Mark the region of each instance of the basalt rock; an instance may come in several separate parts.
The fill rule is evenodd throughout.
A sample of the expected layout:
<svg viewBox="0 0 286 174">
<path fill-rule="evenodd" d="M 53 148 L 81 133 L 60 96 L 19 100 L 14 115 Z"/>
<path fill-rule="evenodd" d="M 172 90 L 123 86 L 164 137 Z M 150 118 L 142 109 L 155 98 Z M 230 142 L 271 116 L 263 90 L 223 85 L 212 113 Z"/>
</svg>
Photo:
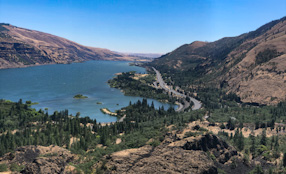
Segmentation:
<svg viewBox="0 0 286 174">
<path fill-rule="evenodd" d="M 26 167 L 20 172 L 23 173 L 30 173 L 28 174 L 37 173 L 37 174 L 44 173 L 75 173 L 75 171 L 70 170 L 69 166 L 69 162 L 71 162 L 75 161 L 77 157 L 76 156 L 72 154 L 66 149 L 62 148 L 58 146 L 54 146 L 52 145 L 47 147 L 41 146 L 35 146 L 31 145 L 29 146 L 25 146 L 17 148 L 14 152 L 8 153 L 1 158 L 0 161 L 5 163 L 12 164 L 16 164 L 21 165 Z"/>
<path fill-rule="evenodd" d="M 224 164 L 226 162 L 233 156 L 237 155 L 238 154 L 236 150 L 236 149 L 231 146 L 229 146 L 226 142 L 221 140 L 221 139 L 214 135 L 210 134 L 206 134 L 197 138 L 189 138 L 182 148 L 186 150 L 201 150 L 205 152 L 209 151 L 210 152 L 215 156 L 218 161 L 219 162 Z"/>
<path fill-rule="evenodd" d="M 107 162 L 100 168 L 106 168 L 105 173 L 152 173 L 194 173 L 215 174 L 217 173 L 217 169 L 213 162 L 204 152 L 200 151 L 189 151 L 179 147 L 170 147 L 163 145 L 154 148 L 148 145 L 141 148 L 135 149 L 130 149 L 114 153 L 110 156 L 106 157 Z"/>
<path fill-rule="evenodd" d="M 181 139 L 175 138 L 175 134 L 167 134 L 164 141 L 158 146 L 154 147 L 147 145 L 140 148 L 123 150 L 104 157 L 103 162 L 98 163 L 94 167 L 98 171 L 105 173 L 169 173 L 173 174 L 180 173 L 205 174 L 214 174 L 218 173 L 218 168 L 222 169 L 227 172 L 233 171 L 231 172 L 235 174 L 249 172 L 254 166 L 246 166 L 243 162 L 242 158 L 234 147 L 230 146 L 226 142 L 215 135 L 209 134 Z M 240 167 L 233 168 L 234 164 Z"/>
</svg>

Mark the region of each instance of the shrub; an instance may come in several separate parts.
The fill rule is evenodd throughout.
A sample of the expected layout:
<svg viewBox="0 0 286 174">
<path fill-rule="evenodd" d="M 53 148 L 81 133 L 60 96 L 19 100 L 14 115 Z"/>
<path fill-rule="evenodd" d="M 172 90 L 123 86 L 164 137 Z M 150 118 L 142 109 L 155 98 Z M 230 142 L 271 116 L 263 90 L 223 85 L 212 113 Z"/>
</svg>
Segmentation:
<svg viewBox="0 0 286 174">
<path fill-rule="evenodd" d="M 197 130 L 199 131 L 206 132 L 208 131 L 208 129 L 201 127 Z"/>
<path fill-rule="evenodd" d="M 190 137 L 194 137 L 198 135 L 199 135 L 203 134 L 199 132 L 195 132 L 189 131 L 188 133 L 187 131 L 184 135 L 185 138 Z"/>
<path fill-rule="evenodd" d="M 220 126 L 221 129 L 225 129 L 226 128 L 223 122 Z"/>
<path fill-rule="evenodd" d="M 266 146 L 262 145 L 260 145 L 257 149 L 257 151 L 261 154 L 269 150 L 268 149 Z"/>
<path fill-rule="evenodd" d="M 283 53 L 281 53 L 274 49 L 270 49 L 269 48 L 265 49 L 265 50 L 258 53 L 256 57 L 256 64 L 259 64 L 257 65 L 267 62 L 273 58 L 280 56 Z"/>
<path fill-rule="evenodd" d="M 23 165 L 19 165 L 15 163 L 13 163 L 12 165 L 11 163 L 10 169 L 11 171 L 16 172 L 20 172 L 26 167 Z"/>
<path fill-rule="evenodd" d="M 159 140 L 155 140 L 153 141 L 149 144 L 153 147 L 157 147 L 156 146 L 160 145 L 160 141 Z"/>
<path fill-rule="evenodd" d="M 3 172 L 8 171 L 7 166 L 7 164 L 0 164 L 0 172 Z"/>
</svg>

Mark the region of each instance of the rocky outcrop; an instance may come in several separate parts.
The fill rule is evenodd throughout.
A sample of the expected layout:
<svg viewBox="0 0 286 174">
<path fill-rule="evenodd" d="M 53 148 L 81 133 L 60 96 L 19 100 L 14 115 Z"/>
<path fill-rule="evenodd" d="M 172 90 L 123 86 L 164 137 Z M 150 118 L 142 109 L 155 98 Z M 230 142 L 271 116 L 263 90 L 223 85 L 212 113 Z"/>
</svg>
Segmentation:
<svg viewBox="0 0 286 174">
<path fill-rule="evenodd" d="M 104 165 L 107 169 L 107 173 L 156 173 L 198 173 L 213 174 L 217 173 L 217 169 L 212 161 L 204 152 L 200 151 L 187 151 L 179 147 L 157 146 L 159 147 L 154 148 L 150 146 L 146 146 L 136 149 L 131 149 L 117 152 L 108 157 L 107 156 L 108 162 Z"/>
<path fill-rule="evenodd" d="M 223 164 L 227 162 L 233 156 L 239 155 L 238 154 L 236 150 L 236 149 L 231 146 L 230 146 L 224 141 L 223 141 L 216 136 L 211 134 L 208 134 L 201 137 L 195 138 L 191 138 L 191 140 L 186 142 L 182 148 L 186 150 L 201 150 L 205 152 L 209 151 L 211 153 L 216 157 L 216 159 L 218 162 Z"/>
<path fill-rule="evenodd" d="M 227 143 L 216 136 L 211 134 L 201 135 L 203 136 L 185 138 L 181 140 L 170 134 L 169 134 L 159 146 L 155 147 L 148 145 L 135 149 L 129 149 L 117 152 L 107 156 L 103 159 L 104 163 L 97 164 L 97 170 L 104 170 L 105 173 L 182 173 L 205 174 L 214 174 L 218 173 L 218 165 L 221 169 L 225 164 L 228 170 L 227 166 L 233 158 L 240 157 L 234 147 L 228 145 Z M 235 172 L 239 174 L 239 169 L 235 170 Z M 214 156 L 216 159 L 211 158 L 210 154 Z"/>
<path fill-rule="evenodd" d="M 16 164 L 25 166 L 25 168 L 20 172 L 23 173 L 74 173 L 73 169 L 74 167 L 69 165 L 69 163 L 75 161 L 78 157 L 72 154 L 67 150 L 58 146 L 54 146 L 52 145 L 47 147 L 41 146 L 36 146 L 30 145 L 32 146 L 25 146 L 17 148 L 14 152 L 9 153 L 5 155 L 0 159 L 0 163 Z"/>
</svg>

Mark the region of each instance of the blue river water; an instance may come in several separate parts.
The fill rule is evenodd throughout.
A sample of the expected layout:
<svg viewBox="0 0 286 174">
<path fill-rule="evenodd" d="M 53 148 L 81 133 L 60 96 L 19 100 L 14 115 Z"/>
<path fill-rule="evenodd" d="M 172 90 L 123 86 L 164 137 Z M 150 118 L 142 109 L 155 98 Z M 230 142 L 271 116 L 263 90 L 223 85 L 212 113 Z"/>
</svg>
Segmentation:
<svg viewBox="0 0 286 174">
<path fill-rule="evenodd" d="M 129 66 L 129 62 L 115 61 L 88 61 L 83 63 L 63 64 L 46 65 L 23 68 L 9 69 L 4 69 L 0 70 L 0 99 L 4 99 L 14 101 L 21 99 L 25 101 L 29 100 L 33 102 L 38 102 L 39 104 L 31 106 L 37 110 L 48 108 L 49 115 L 50 114 L 57 110 L 58 111 L 68 109 L 70 113 L 74 115 L 78 112 L 80 112 L 82 116 L 88 116 L 100 122 L 109 122 L 116 121 L 117 118 L 104 114 L 100 110 L 100 108 L 107 108 L 113 111 L 117 110 L 123 107 L 128 106 L 130 101 L 133 103 L 143 98 L 139 97 L 125 96 L 120 90 L 108 87 L 107 81 L 115 76 L 115 73 L 121 72 L 136 71 L 139 73 L 146 73 L 144 68 L 133 66 Z M 163 106 L 165 108 L 169 108 L 170 104 L 162 103 L 152 99 L 148 99 L 148 103 L 154 102 L 156 108 Z M 77 94 L 82 94 L 89 97 L 86 99 L 74 99 L 73 96 Z M 103 104 L 97 104 L 97 102 L 101 102 Z"/>
</svg>

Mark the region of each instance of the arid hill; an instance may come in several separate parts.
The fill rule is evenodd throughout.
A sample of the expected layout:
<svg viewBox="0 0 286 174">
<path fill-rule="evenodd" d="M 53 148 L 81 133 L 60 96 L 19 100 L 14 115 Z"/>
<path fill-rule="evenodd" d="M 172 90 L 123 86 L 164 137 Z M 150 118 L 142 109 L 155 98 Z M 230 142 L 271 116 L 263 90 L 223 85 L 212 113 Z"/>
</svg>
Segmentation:
<svg viewBox="0 0 286 174">
<path fill-rule="evenodd" d="M 67 63 L 84 61 L 89 60 L 133 60 L 135 57 L 128 56 L 113 52 L 107 49 L 97 48 L 84 46 L 63 38 L 46 33 L 41 32 L 17 27 L 9 24 L 5 24 L 1 23 L 0 26 L 0 68 L 8 68 L 21 67 L 31 65 L 43 64 L 56 63 Z"/>
<path fill-rule="evenodd" d="M 173 134 L 169 134 L 159 146 L 154 147 L 147 145 L 140 148 L 123 150 L 104 157 L 103 162 L 97 164 L 93 167 L 97 168 L 97 172 L 101 171 L 103 173 L 153 173 L 170 173 L 174 174 L 181 173 L 206 174 L 217 174 L 219 169 L 235 174 L 246 173 L 250 171 L 254 166 L 254 162 L 252 161 L 247 164 L 243 162 L 243 157 L 237 152 L 235 148 L 229 145 L 224 141 L 215 135 L 209 134 L 199 136 L 180 139 Z M 234 162 L 238 166 L 235 168 L 231 168 Z"/>
<path fill-rule="evenodd" d="M 245 163 L 241 154 L 237 152 L 235 148 L 229 145 L 224 141 L 215 135 L 209 134 L 202 135 L 195 137 L 190 137 L 181 139 L 177 137 L 172 132 L 165 136 L 165 139 L 159 146 L 155 147 L 148 145 L 139 148 L 122 150 L 105 156 L 92 167 L 93 171 L 104 173 L 175 173 L 212 174 L 217 174 L 219 169 L 235 174 L 246 173 L 255 167 L 254 161 L 252 161 Z M 75 168 L 72 164 L 76 164 L 80 161 L 78 155 L 73 154 L 68 150 L 58 146 L 52 145 L 46 147 L 30 145 L 19 147 L 12 152 L 6 154 L 0 158 L 0 164 L 5 164 L 9 169 L 17 167 L 18 171 L 14 171 L 14 173 L 77 173 Z M 235 163 L 236 167 L 232 168 L 233 163 Z"/>
<path fill-rule="evenodd" d="M 77 160 L 79 158 L 73 154 L 69 151 L 61 147 L 52 145 L 47 147 L 43 146 L 35 146 L 31 145 L 29 146 L 25 146 L 17 148 L 14 152 L 8 153 L 3 156 L 0 160 L 0 164 L 5 164 L 8 166 L 17 166 L 19 172 L 15 171 L 12 173 L 75 173 L 75 167 L 69 164 Z"/>
<path fill-rule="evenodd" d="M 275 104 L 286 99 L 286 17 L 273 21 L 262 26 L 256 30 L 236 37 L 229 37 L 223 38 L 214 42 L 201 42 L 197 41 L 190 44 L 186 44 L 152 62 L 149 66 L 153 66 L 163 72 L 169 73 L 174 80 L 179 79 L 181 82 L 183 77 L 187 82 L 182 85 L 191 85 L 187 83 L 193 83 L 202 82 L 205 84 L 213 84 L 220 88 L 222 88 L 229 92 L 234 92 L 240 97 L 242 101 L 248 103 L 271 104 Z M 192 82 L 187 77 L 193 76 Z"/>
</svg>

